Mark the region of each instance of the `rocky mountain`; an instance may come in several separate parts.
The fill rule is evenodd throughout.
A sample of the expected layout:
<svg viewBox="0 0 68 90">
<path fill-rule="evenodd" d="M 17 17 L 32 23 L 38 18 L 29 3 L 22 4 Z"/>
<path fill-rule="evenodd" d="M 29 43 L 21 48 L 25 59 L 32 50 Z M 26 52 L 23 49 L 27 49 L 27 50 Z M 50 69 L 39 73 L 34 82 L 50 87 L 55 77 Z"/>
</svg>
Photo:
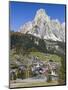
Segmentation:
<svg viewBox="0 0 68 90">
<path fill-rule="evenodd" d="M 30 34 L 37 37 L 47 40 L 58 41 L 65 42 L 65 23 L 63 22 L 64 23 L 60 23 L 60 21 L 56 19 L 56 20 L 50 18 L 50 15 L 49 17 L 44 9 L 39 9 L 36 13 L 35 18 L 33 20 L 26 23 L 22 26 L 21 26 L 19 31 L 24 34 L 27 34 L 25 33 Z"/>
</svg>

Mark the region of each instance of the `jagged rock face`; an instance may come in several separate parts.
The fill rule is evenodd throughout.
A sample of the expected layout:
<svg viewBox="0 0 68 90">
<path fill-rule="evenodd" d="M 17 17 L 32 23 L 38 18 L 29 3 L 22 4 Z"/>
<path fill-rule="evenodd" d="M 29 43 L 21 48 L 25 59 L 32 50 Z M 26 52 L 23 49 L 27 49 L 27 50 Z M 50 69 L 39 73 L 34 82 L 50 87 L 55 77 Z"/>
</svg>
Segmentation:
<svg viewBox="0 0 68 90">
<path fill-rule="evenodd" d="M 20 28 L 20 32 L 24 34 L 31 30 L 32 28 L 32 22 L 28 21 L 30 22 L 28 22 L 22 26 Z"/>
<path fill-rule="evenodd" d="M 50 19 L 50 18 L 46 13 L 44 9 L 39 9 L 36 13 L 35 17 L 33 21 L 30 21 L 25 24 L 20 28 L 20 32 L 26 34 L 26 33 L 34 35 L 34 36 L 48 40 L 59 41 L 65 42 L 65 23 L 63 23 L 61 24 L 57 19 L 55 20 Z"/>
</svg>

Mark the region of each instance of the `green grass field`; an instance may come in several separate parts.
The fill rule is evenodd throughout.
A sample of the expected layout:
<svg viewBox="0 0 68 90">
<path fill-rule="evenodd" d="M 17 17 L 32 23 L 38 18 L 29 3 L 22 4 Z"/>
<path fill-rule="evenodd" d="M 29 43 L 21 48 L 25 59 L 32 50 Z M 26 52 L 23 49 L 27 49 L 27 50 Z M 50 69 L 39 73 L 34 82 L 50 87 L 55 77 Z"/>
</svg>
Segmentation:
<svg viewBox="0 0 68 90">
<path fill-rule="evenodd" d="M 47 54 L 40 52 L 31 52 L 30 55 L 33 56 L 37 56 L 40 60 L 45 61 L 47 61 L 51 59 L 52 60 L 56 62 L 61 62 L 61 57 L 57 56 L 59 55 L 53 54 Z"/>
</svg>

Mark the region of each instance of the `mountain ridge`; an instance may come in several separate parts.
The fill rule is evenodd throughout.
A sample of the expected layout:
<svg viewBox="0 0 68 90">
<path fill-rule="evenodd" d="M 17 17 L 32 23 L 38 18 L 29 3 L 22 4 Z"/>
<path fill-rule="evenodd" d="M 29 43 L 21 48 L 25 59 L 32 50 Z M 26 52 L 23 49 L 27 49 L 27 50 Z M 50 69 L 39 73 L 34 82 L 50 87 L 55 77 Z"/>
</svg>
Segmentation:
<svg viewBox="0 0 68 90">
<path fill-rule="evenodd" d="M 22 26 L 21 26 L 19 31 L 24 34 L 27 34 L 25 33 L 33 35 L 37 37 L 42 38 L 46 40 L 50 40 L 49 39 L 54 41 L 58 41 L 65 42 L 65 22 L 63 23 L 59 23 L 61 22 L 57 19 L 55 20 L 50 18 L 50 16 L 48 16 L 44 9 L 39 9 L 36 13 L 35 18 L 33 20 L 26 23 Z"/>
</svg>

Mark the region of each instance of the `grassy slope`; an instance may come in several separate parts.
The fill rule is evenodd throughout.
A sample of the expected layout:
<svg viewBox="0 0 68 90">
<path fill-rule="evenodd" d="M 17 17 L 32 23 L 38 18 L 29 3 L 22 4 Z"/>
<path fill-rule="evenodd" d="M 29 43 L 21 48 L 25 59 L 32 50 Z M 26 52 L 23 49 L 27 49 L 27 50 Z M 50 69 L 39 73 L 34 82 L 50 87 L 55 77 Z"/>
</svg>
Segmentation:
<svg viewBox="0 0 68 90">
<path fill-rule="evenodd" d="M 40 60 L 45 61 L 47 61 L 51 59 L 56 62 L 61 62 L 61 57 L 57 56 L 59 55 L 53 54 L 46 54 L 39 52 L 31 52 L 30 55 L 33 56 L 37 56 Z"/>
</svg>

